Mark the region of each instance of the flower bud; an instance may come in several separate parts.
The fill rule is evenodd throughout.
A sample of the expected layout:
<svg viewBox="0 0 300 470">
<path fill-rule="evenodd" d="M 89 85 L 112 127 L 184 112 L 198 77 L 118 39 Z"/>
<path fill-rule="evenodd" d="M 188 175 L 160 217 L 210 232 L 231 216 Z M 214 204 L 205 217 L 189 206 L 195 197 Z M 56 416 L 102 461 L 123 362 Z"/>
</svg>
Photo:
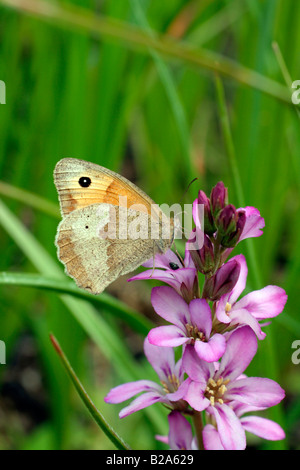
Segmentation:
<svg viewBox="0 0 300 470">
<path fill-rule="evenodd" d="M 192 287 L 189 289 L 184 282 L 181 283 L 180 290 L 181 295 L 185 301 L 185 302 L 189 304 L 193 299 L 198 298 L 200 297 L 199 286 L 198 276 L 196 274 L 194 280 Z"/>
<path fill-rule="evenodd" d="M 210 197 L 211 209 L 213 216 L 216 217 L 219 213 L 225 206 L 228 202 L 228 194 L 227 187 L 226 189 L 223 182 L 218 182 L 216 186 L 212 189 Z"/>
<path fill-rule="evenodd" d="M 211 241 L 207 235 L 204 235 L 204 242 L 202 248 L 199 250 L 191 250 L 190 253 L 193 261 L 195 265 L 196 269 L 204 274 L 208 274 L 213 270 L 214 266 L 214 250 L 213 245 Z"/>
<path fill-rule="evenodd" d="M 227 248 L 233 248 L 238 242 L 245 225 L 246 221 L 246 215 L 244 211 L 241 211 L 237 212 L 236 210 L 235 217 L 235 230 L 230 231 L 222 237 L 221 242 L 222 246 L 223 246 Z"/>
<path fill-rule="evenodd" d="M 215 274 L 215 275 L 208 279 L 205 284 L 203 292 L 203 297 L 213 301 L 220 300 L 221 296 L 229 292 L 233 289 L 237 282 L 239 277 L 241 268 L 240 264 L 235 260 L 233 260 L 228 262 L 219 268 Z"/>
<path fill-rule="evenodd" d="M 221 236 L 224 236 L 229 235 L 233 232 L 235 232 L 238 219 L 238 215 L 234 206 L 230 204 L 224 207 L 219 214 L 216 224 L 219 232 Z"/>
<path fill-rule="evenodd" d="M 198 205 L 202 204 L 204 207 L 204 232 L 209 235 L 212 235 L 216 230 L 213 217 L 211 211 L 211 207 L 209 198 L 206 195 L 201 189 L 198 194 Z"/>
</svg>

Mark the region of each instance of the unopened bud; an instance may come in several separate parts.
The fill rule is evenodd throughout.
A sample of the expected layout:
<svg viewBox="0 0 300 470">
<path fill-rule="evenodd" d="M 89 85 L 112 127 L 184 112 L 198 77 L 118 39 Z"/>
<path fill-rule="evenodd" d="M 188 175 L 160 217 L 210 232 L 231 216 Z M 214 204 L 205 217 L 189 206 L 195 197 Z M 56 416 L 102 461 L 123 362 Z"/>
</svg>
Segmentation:
<svg viewBox="0 0 300 470">
<path fill-rule="evenodd" d="M 243 211 L 239 211 L 241 212 L 236 212 L 235 225 L 235 230 L 224 235 L 221 241 L 222 246 L 226 247 L 227 248 L 231 248 L 235 247 L 238 242 L 245 225 L 246 221 L 246 213 Z"/>
<path fill-rule="evenodd" d="M 216 224 L 219 232 L 221 236 L 224 236 L 229 235 L 233 232 L 235 232 L 237 224 L 238 218 L 238 214 L 236 211 L 235 207 L 233 205 L 229 204 L 224 207 L 221 211 L 217 219 L 217 223 Z"/>
<path fill-rule="evenodd" d="M 188 288 L 184 282 L 181 283 L 180 290 L 181 295 L 186 302 L 189 303 L 194 299 L 200 297 L 199 286 L 198 276 L 196 274 L 194 280 L 192 287 Z"/>
<path fill-rule="evenodd" d="M 203 293 L 203 297 L 214 301 L 219 300 L 221 296 L 229 292 L 233 289 L 237 282 L 239 277 L 241 268 L 239 263 L 235 259 L 226 263 L 218 269 L 216 273 L 212 277 L 207 280 L 205 284 Z"/>
<path fill-rule="evenodd" d="M 209 235 L 212 235 L 216 230 L 213 217 L 211 211 L 211 207 L 209 198 L 206 195 L 201 189 L 198 194 L 198 204 L 204 206 L 204 232 Z"/>
<path fill-rule="evenodd" d="M 216 186 L 212 189 L 210 197 L 211 209 L 212 213 L 214 217 L 217 217 L 219 213 L 225 206 L 228 202 L 228 194 L 227 187 L 226 189 L 223 182 L 218 182 Z"/>
<path fill-rule="evenodd" d="M 211 241 L 207 235 L 204 235 L 204 240 L 202 248 L 199 250 L 191 250 L 190 253 L 196 268 L 196 269 L 204 274 L 208 274 L 213 270 L 214 266 L 214 250 L 213 245 Z"/>
</svg>

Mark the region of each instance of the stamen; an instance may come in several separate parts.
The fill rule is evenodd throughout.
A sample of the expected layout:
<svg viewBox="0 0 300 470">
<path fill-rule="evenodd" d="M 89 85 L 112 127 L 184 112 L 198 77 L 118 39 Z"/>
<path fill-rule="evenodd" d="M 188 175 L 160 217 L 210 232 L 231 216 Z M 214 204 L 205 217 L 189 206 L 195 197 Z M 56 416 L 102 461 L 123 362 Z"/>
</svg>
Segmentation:
<svg viewBox="0 0 300 470">
<path fill-rule="evenodd" d="M 168 381 L 168 383 L 164 381 L 161 381 L 162 387 L 163 385 L 163 391 L 166 393 L 171 393 L 175 392 L 179 388 L 180 384 L 178 377 L 173 373 L 167 377 Z"/>
<path fill-rule="evenodd" d="M 193 339 L 191 340 L 199 340 L 205 342 L 206 342 L 206 338 L 204 333 L 202 332 L 204 331 L 200 331 L 197 326 L 194 326 L 190 324 L 185 324 L 185 326 L 188 338 L 189 337 Z"/>
<path fill-rule="evenodd" d="M 231 306 L 232 307 L 230 303 L 227 302 L 225 308 L 225 313 L 228 315 L 231 310 Z"/>
<path fill-rule="evenodd" d="M 222 377 L 220 377 L 215 381 L 213 378 L 209 378 L 207 384 L 204 395 L 210 400 L 211 406 L 215 405 L 216 401 L 220 404 L 224 404 L 224 394 L 226 393 L 227 389 L 226 385 L 229 383 L 229 379 L 225 379 L 224 381 Z"/>
</svg>

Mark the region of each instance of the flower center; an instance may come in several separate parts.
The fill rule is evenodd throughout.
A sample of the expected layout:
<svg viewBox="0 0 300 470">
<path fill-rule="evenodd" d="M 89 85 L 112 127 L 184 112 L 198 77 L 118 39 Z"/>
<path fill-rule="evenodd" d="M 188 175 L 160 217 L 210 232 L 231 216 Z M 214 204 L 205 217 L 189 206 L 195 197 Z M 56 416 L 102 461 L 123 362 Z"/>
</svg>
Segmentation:
<svg viewBox="0 0 300 470">
<path fill-rule="evenodd" d="M 213 378 L 209 378 L 205 392 L 205 397 L 209 399 L 212 406 L 214 406 L 216 402 L 216 401 L 221 404 L 225 403 L 224 402 L 224 395 L 227 389 L 226 386 L 229 382 L 229 379 L 224 380 L 221 376 L 216 382 Z"/>
<path fill-rule="evenodd" d="M 178 390 L 180 383 L 178 378 L 174 373 L 167 376 L 168 381 L 167 382 L 163 381 L 161 381 L 162 385 L 163 385 L 163 389 L 165 393 L 172 393 Z"/>
<path fill-rule="evenodd" d="M 194 340 L 200 340 L 203 342 L 207 341 L 206 340 L 205 334 L 200 330 L 199 330 L 197 326 L 189 325 L 191 324 L 186 324 L 185 327 L 186 327 L 187 335 Z"/>
<path fill-rule="evenodd" d="M 225 313 L 228 315 L 231 310 L 231 306 L 232 307 L 230 303 L 227 302 L 225 308 Z"/>
</svg>

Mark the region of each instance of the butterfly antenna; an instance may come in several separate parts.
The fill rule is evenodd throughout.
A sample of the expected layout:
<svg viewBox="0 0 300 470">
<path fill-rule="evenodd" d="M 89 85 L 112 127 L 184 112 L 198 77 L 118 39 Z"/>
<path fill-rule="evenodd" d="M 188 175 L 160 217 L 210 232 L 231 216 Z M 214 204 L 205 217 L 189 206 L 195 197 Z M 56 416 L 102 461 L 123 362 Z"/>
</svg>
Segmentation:
<svg viewBox="0 0 300 470">
<path fill-rule="evenodd" d="M 171 245 L 174 245 L 175 249 L 175 251 L 183 266 L 184 266 L 184 261 L 182 257 L 178 251 L 174 240 L 173 239 L 173 244 Z"/>
<path fill-rule="evenodd" d="M 182 197 L 179 203 L 181 203 L 187 192 L 192 184 L 197 180 L 199 179 L 196 177 L 188 184 L 188 185 L 185 191 L 184 192 Z"/>
</svg>

